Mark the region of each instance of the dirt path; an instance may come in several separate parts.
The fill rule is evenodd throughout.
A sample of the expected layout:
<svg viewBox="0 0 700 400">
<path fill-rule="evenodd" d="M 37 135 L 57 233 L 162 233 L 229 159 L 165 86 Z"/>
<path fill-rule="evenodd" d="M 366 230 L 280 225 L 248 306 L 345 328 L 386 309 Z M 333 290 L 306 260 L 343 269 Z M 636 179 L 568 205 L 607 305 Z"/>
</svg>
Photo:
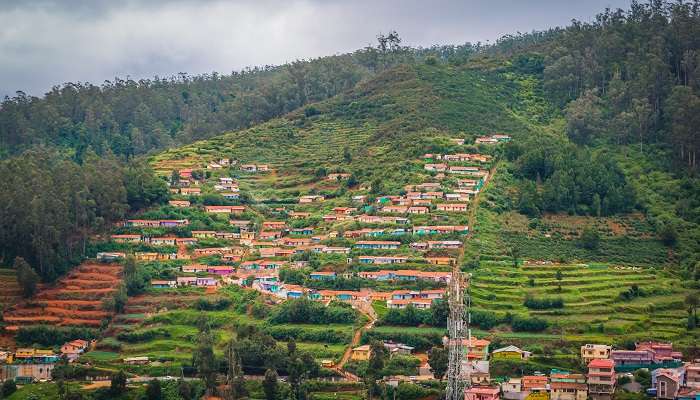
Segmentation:
<svg viewBox="0 0 700 400">
<path fill-rule="evenodd" d="M 377 321 L 377 317 L 376 313 L 372 307 L 371 302 L 359 301 L 357 303 L 353 304 L 356 309 L 369 318 L 369 321 L 364 325 L 356 330 L 353 334 L 352 340 L 338 364 L 337 364 L 332 368 L 349 380 L 354 381 L 359 381 L 359 378 L 355 375 L 347 371 L 342 370 L 344 366 L 349 360 L 352 353 L 352 349 L 358 346 L 363 332 L 372 328 Z"/>
</svg>

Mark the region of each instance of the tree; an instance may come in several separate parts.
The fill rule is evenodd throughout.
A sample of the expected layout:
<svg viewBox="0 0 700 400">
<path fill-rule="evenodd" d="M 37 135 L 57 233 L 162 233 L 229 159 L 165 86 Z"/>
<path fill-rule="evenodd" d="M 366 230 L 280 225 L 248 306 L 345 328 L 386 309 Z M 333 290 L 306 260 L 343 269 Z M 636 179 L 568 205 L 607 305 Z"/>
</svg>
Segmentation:
<svg viewBox="0 0 700 400">
<path fill-rule="evenodd" d="M 178 379 L 177 391 L 180 397 L 184 400 L 188 400 L 192 399 L 193 395 L 194 395 L 192 387 L 189 382 L 185 381 L 184 379 L 180 379 L 179 381 Z"/>
<path fill-rule="evenodd" d="M 15 269 L 18 283 L 21 288 L 22 288 L 23 296 L 28 298 L 35 294 L 39 277 L 31 266 L 21 257 L 16 257 L 13 264 L 13 268 Z"/>
<path fill-rule="evenodd" d="M 600 237 L 598 231 L 593 227 L 586 227 L 583 231 L 580 236 L 580 241 L 583 248 L 590 250 L 594 250 L 598 249 L 600 241 Z"/>
<path fill-rule="evenodd" d="M 448 351 L 443 347 L 438 347 L 436 346 L 431 349 L 429 353 L 429 357 L 428 362 L 430 366 L 431 371 L 437 379 L 442 380 L 444 376 L 447 371 L 448 363 Z"/>
<path fill-rule="evenodd" d="M 278 390 L 278 377 L 277 372 L 271 369 L 267 369 L 265 373 L 264 378 L 262 385 L 266 400 L 274 400 L 277 398 Z"/>
<path fill-rule="evenodd" d="M 171 187 L 175 188 L 179 187 L 180 183 L 181 177 L 178 170 L 173 170 L 170 177 L 170 183 Z"/>
<path fill-rule="evenodd" d="M 520 250 L 519 247 L 514 245 L 514 246 L 509 247 L 509 254 L 512 260 L 512 264 L 515 269 L 518 266 L 520 254 Z"/>
<path fill-rule="evenodd" d="M 227 375 L 227 381 L 228 389 L 226 398 L 232 400 L 240 399 L 244 397 L 248 394 L 244 384 L 244 376 L 240 357 L 236 349 L 236 343 L 232 341 L 228 344 L 227 359 L 228 366 Z"/>
<path fill-rule="evenodd" d="M 566 108 L 567 132 L 572 141 L 582 144 L 589 143 L 593 138 L 597 136 L 601 128 L 602 122 L 602 111 L 601 107 L 602 101 L 600 97 L 598 97 L 594 91 L 587 91 L 580 97 L 570 103 Z"/>
<path fill-rule="evenodd" d="M 10 396 L 12 394 L 17 390 L 16 382 L 12 379 L 8 379 L 4 381 L 0 390 L 1 397 L 5 398 Z"/>
<path fill-rule="evenodd" d="M 700 306 L 700 297 L 698 293 L 693 292 L 685 296 L 684 302 L 688 307 L 689 321 L 688 325 L 689 329 L 693 329 L 698 326 L 697 308 Z"/>
<path fill-rule="evenodd" d="M 214 354 L 213 347 L 213 338 L 211 333 L 208 329 L 202 330 L 200 329 L 197 339 L 198 346 L 193 354 L 194 365 L 197 369 L 198 375 L 204 383 L 207 393 L 211 394 L 216 387 L 216 375 L 218 368 Z"/>
<path fill-rule="evenodd" d="M 146 390 L 146 396 L 147 400 L 162 400 L 162 390 L 160 381 L 157 379 L 151 379 L 147 385 Z"/>
<path fill-rule="evenodd" d="M 127 376 L 123 370 L 119 370 L 116 374 L 112 375 L 110 386 L 110 393 L 115 396 L 118 396 L 126 392 Z"/>
</svg>

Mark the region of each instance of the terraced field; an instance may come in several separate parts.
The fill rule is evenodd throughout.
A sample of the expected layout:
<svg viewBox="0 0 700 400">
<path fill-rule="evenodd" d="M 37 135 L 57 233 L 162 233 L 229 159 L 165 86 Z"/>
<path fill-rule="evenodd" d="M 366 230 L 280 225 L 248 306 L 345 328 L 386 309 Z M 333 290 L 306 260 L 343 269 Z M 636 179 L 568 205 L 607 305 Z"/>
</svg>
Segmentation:
<svg viewBox="0 0 700 400">
<path fill-rule="evenodd" d="M 604 264 L 526 265 L 515 268 L 507 262 L 485 262 L 473 275 L 471 291 L 474 309 L 487 311 L 502 315 L 507 312 L 540 317 L 547 320 L 557 332 L 563 329 L 564 335 L 577 335 L 595 333 L 616 337 L 624 334 L 625 338 L 648 338 L 689 341 L 685 327 L 686 315 L 683 299 L 686 293 L 679 279 L 651 268 L 627 267 Z M 522 304 L 528 293 L 535 298 L 562 298 L 565 307 L 543 310 L 529 309 Z M 634 285 L 644 294 L 630 300 L 623 300 L 619 295 Z M 561 271 L 561 280 L 556 279 L 557 271 Z"/>
<path fill-rule="evenodd" d="M 18 284 L 15 272 L 13 269 L 0 269 L 0 309 L 4 309 L 17 303 L 21 298 L 21 289 Z"/>
<path fill-rule="evenodd" d="M 54 286 L 41 288 L 34 298 L 30 300 L 11 307 L 3 316 L 7 331 L 15 331 L 24 326 L 39 325 L 44 324 L 58 326 L 81 326 L 94 328 L 99 326 L 112 314 L 103 309 L 102 300 L 113 293 L 121 281 L 121 265 L 115 264 L 102 264 L 86 263 L 77 267 L 59 281 Z"/>
</svg>

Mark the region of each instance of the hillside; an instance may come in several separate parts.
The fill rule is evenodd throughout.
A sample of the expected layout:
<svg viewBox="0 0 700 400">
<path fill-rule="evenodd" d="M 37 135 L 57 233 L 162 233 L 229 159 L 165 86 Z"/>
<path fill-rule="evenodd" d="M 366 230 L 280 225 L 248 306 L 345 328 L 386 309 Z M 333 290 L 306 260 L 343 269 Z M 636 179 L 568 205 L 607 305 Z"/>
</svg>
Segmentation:
<svg viewBox="0 0 700 400">
<path fill-rule="evenodd" d="M 244 163 L 268 163 L 276 170 L 278 182 L 257 182 L 254 192 L 272 188 L 278 199 L 313 189 L 309 182 L 319 168 L 325 168 L 328 172 L 343 171 L 355 174 L 358 180 L 367 184 L 380 177 L 389 189 L 397 190 L 411 180 L 413 174 L 421 169 L 418 164 L 410 161 L 426 152 L 438 152 L 450 149 L 449 137 L 459 137 L 473 140 L 476 136 L 498 131 L 515 135 L 526 135 L 544 127 L 542 121 L 548 123 L 553 112 L 536 92 L 532 79 L 511 74 L 460 67 L 422 65 L 410 66 L 404 65 L 389 71 L 335 98 L 300 109 L 286 116 L 247 130 L 228 133 L 215 138 L 165 152 L 152 158 L 152 165 L 160 174 L 169 175 L 172 169 L 202 167 L 211 157 L 228 156 Z"/>
</svg>

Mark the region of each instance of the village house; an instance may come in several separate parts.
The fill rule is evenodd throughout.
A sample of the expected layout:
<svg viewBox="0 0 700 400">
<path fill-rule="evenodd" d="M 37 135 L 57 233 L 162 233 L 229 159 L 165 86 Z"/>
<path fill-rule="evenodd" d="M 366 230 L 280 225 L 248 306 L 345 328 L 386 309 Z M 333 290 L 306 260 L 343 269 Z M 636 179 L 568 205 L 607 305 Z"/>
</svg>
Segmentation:
<svg viewBox="0 0 700 400">
<path fill-rule="evenodd" d="M 683 385 L 684 377 L 684 372 L 683 368 L 660 368 L 652 371 L 652 386 L 655 390 L 657 399 L 670 400 L 676 399 L 680 390 Z"/>
<path fill-rule="evenodd" d="M 336 278 L 336 273 L 332 271 L 316 271 L 309 274 L 309 278 L 313 280 L 335 280 Z"/>
<path fill-rule="evenodd" d="M 190 207 L 191 204 L 190 201 L 184 200 L 170 200 L 169 203 L 169 205 L 174 207 L 181 208 L 185 208 Z"/>
<path fill-rule="evenodd" d="M 324 196 L 320 195 L 308 195 L 304 196 L 299 197 L 299 203 L 301 204 L 305 204 L 316 203 L 324 201 Z"/>
<path fill-rule="evenodd" d="M 388 308 L 393 309 L 401 309 L 405 308 L 410 305 L 418 309 L 429 309 L 432 305 L 433 300 L 429 299 L 413 298 L 407 299 L 389 299 L 386 303 Z"/>
<path fill-rule="evenodd" d="M 126 253 L 116 252 L 98 252 L 95 257 L 98 261 L 105 262 L 113 262 L 118 260 L 122 258 L 126 258 Z"/>
<path fill-rule="evenodd" d="M 693 362 L 685 365 L 685 385 L 691 388 L 700 389 L 700 360 L 696 360 Z"/>
<path fill-rule="evenodd" d="M 586 365 L 595 359 L 606 359 L 610 358 L 610 353 L 612 349 L 612 346 L 599 344 L 586 344 L 580 347 L 580 355 L 582 362 Z"/>
<path fill-rule="evenodd" d="M 195 187 L 182 187 L 184 188 L 180 188 L 179 193 L 183 195 L 196 196 L 202 195 L 201 194 L 201 188 Z"/>
<path fill-rule="evenodd" d="M 513 345 L 510 345 L 505 347 L 494 350 L 492 352 L 491 358 L 494 360 L 511 360 L 515 361 L 522 360 L 527 360 L 531 355 L 531 353 L 523 350 Z"/>
<path fill-rule="evenodd" d="M 220 276 L 225 276 L 233 274 L 235 271 L 233 267 L 229 266 L 225 266 L 221 265 L 223 266 L 209 266 L 207 267 L 207 271 L 208 273 Z"/>
<path fill-rule="evenodd" d="M 206 271 L 208 267 L 207 265 L 199 264 L 192 264 L 190 265 L 183 265 L 181 268 L 182 272 L 189 273 L 195 273 L 206 272 Z"/>
<path fill-rule="evenodd" d="M 154 288 L 173 288 L 177 286 L 177 281 L 175 280 L 151 280 L 151 286 Z"/>
<path fill-rule="evenodd" d="M 548 377 L 544 375 L 528 375 L 522 377 L 522 387 L 523 391 L 527 393 L 536 392 L 547 391 L 547 387 L 549 383 Z"/>
<path fill-rule="evenodd" d="M 293 235 L 312 235 L 314 231 L 315 230 L 311 227 L 307 227 L 303 228 L 294 228 L 290 230 L 290 234 Z"/>
<path fill-rule="evenodd" d="M 499 141 L 490 136 L 484 136 L 480 137 L 475 138 L 475 144 L 479 145 L 480 144 L 490 145 L 499 143 L 497 142 Z"/>
<path fill-rule="evenodd" d="M 367 361 L 370 359 L 371 351 L 370 345 L 363 345 L 353 348 L 352 351 L 351 356 L 351 360 L 356 361 Z"/>
<path fill-rule="evenodd" d="M 198 277 L 177 277 L 176 280 L 178 286 L 196 286 L 197 278 Z"/>
<path fill-rule="evenodd" d="M 116 242 L 119 243 L 137 243 L 141 241 L 141 235 L 137 234 L 114 234 L 116 235 L 111 235 L 111 239 Z"/>
<path fill-rule="evenodd" d="M 281 238 L 283 234 L 282 231 L 263 231 L 259 232 L 259 239 L 262 240 L 273 240 Z"/>
<path fill-rule="evenodd" d="M 205 212 L 210 213 L 217 213 L 238 214 L 242 213 L 246 210 L 244 206 L 236 206 L 221 205 L 217 206 L 205 206 Z"/>
<path fill-rule="evenodd" d="M 257 169 L 257 165 L 253 164 L 242 164 L 240 167 L 241 171 L 246 172 L 252 173 L 257 172 L 258 168 Z"/>
<path fill-rule="evenodd" d="M 490 365 L 489 361 L 483 360 L 463 360 L 462 365 L 462 373 L 465 377 L 468 384 L 473 385 L 489 385 L 491 381 L 490 372 Z"/>
<path fill-rule="evenodd" d="M 229 220 L 229 225 L 231 225 L 235 227 L 242 229 L 240 230 L 246 229 L 252 226 L 252 221 L 246 220 L 237 220 L 231 219 L 233 220 Z"/>
<path fill-rule="evenodd" d="M 91 344 L 88 340 L 77 339 L 69 342 L 64 343 L 61 347 L 60 351 L 63 356 L 70 362 L 77 360 L 79 356 L 90 348 Z"/>
<path fill-rule="evenodd" d="M 586 400 L 588 396 L 588 387 L 586 384 L 586 377 L 581 374 L 571 374 L 567 372 L 561 372 L 559 373 L 552 373 L 550 376 L 550 392 L 551 400 Z"/>
<path fill-rule="evenodd" d="M 384 341 L 383 344 L 384 347 L 388 352 L 391 358 L 395 355 L 410 355 L 415 349 L 415 347 L 409 346 L 405 344 L 401 343 L 397 343 L 392 341 Z"/>
<path fill-rule="evenodd" d="M 398 249 L 402 242 L 394 241 L 357 241 L 354 246 L 355 248 L 362 249 Z"/>
<path fill-rule="evenodd" d="M 291 219 L 305 219 L 310 217 L 311 215 L 311 213 L 307 212 L 303 212 L 291 211 L 293 212 L 289 212 L 288 214 Z"/>
<path fill-rule="evenodd" d="M 428 207 L 422 206 L 412 206 L 408 208 L 407 213 L 412 214 L 427 214 L 431 211 Z"/>
<path fill-rule="evenodd" d="M 461 138 L 450 138 L 450 141 L 455 144 L 458 145 L 464 145 L 465 141 L 465 139 Z"/>
<path fill-rule="evenodd" d="M 347 173 L 331 173 L 326 176 L 327 180 L 331 181 L 335 181 L 340 180 L 349 179 L 349 178 L 351 174 Z"/>
<path fill-rule="evenodd" d="M 438 211 L 451 212 L 466 212 L 468 208 L 468 204 L 464 203 L 440 203 L 436 205 Z"/>
<path fill-rule="evenodd" d="M 479 167 L 469 166 L 456 166 L 452 165 L 454 166 L 450 166 L 447 172 L 451 174 L 470 175 L 477 173 L 481 171 Z"/>
<path fill-rule="evenodd" d="M 240 238 L 240 233 L 230 232 L 216 232 L 214 236 L 215 238 L 219 239 L 223 239 L 227 240 L 236 239 Z"/>
<path fill-rule="evenodd" d="M 400 214 L 404 214 L 408 212 L 408 207 L 406 206 L 402 206 L 386 205 L 388 206 L 383 206 L 380 210 L 381 212 L 386 213 Z"/>
<path fill-rule="evenodd" d="M 240 193 L 234 192 L 222 192 L 221 194 L 225 199 L 230 200 L 236 200 L 240 198 Z"/>
<path fill-rule="evenodd" d="M 500 388 L 496 387 L 484 386 L 473 386 L 465 389 L 465 393 L 464 400 L 498 400 L 499 398 Z"/>
<path fill-rule="evenodd" d="M 457 262 L 455 258 L 447 257 L 426 257 L 425 259 L 429 264 L 438 265 L 453 265 Z"/>
<path fill-rule="evenodd" d="M 328 254 L 349 254 L 351 249 L 346 247 L 341 247 L 323 246 L 320 250 L 321 253 Z"/>
<path fill-rule="evenodd" d="M 178 238 L 172 237 L 153 237 L 148 240 L 151 245 L 169 245 L 174 246 L 176 243 L 176 239 Z"/>
<path fill-rule="evenodd" d="M 138 357 L 128 357 L 123 359 L 124 364 L 131 365 L 145 365 L 149 363 L 149 357 L 144 356 L 140 356 Z"/>
<path fill-rule="evenodd" d="M 286 222 L 282 221 L 264 221 L 262 224 L 262 229 L 265 230 L 281 230 L 286 228 Z"/>
<path fill-rule="evenodd" d="M 294 253 L 294 249 L 288 249 L 277 247 L 270 247 L 268 248 L 260 248 L 259 253 L 262 258 L 283 257 L 291 257 Z"/>
<path fill-rule="evenodd" d="M 611 400 L 615 389 L 616 377 L 614 367 L 614 361 L 610 359 L 594 359 L 588 363 L 588 372 L 587 376 L 588 388 L 588 393 L 591 398 L 595 400 Z"/>
<path fill-rule="evenodd" d="M 213 238 L 217 235 L 215 231 L 191 231 L 192 236 L 195 238 Z"/>
<path fill-rule="evenodd" d="M 215 162 L 210 162 L 207 166 L 206 168 L 208 169 L 215 170 L 219 170 L 223 168 L 222 165 L 219 164 Z"/>
<path fill-rule="evenodd" d="M 214 255 L 221 255 L 234 252 L 231 247 L 217 247 L 215 248 L 200 248 L 194 249 L 194 255 L 197 257 L 202 257 Z"/>
<path fill-rule="evenodd" d="M 445 240 L 443 241 L 427 241 L 427 245 L 429 249 L 458 249 L 462 247 L 462 242 L 460 241 L 449 240 Z"/>
<path fill-rule="evenodd" d="M 446 170 L 448 166 L 446 166 L 448 165 L 443 163 L 433 164 L 429 163 L 424 165 L 424 170 L 431 172 L 441 172 Z"/>
<path fill-rule="evenodd" d="M 217 281 L 215 278 L 211 277 L 197 277 L 196 280 L 196 286 L 209 287 L 217 286 Z"/>
<path fill-rule="evenodd" d="M 393 256 L 358 256 L 358 262 L 364 264 L 397 264 L 406 263 L 408 259 L 407 257 Z"/>
<path fill-rule="evenodd" d="M 349 215 L 358 210 L 356 208 L 348 207 L 334 207 L 332 211 L 336 214 L 343 215 Z"/>
<path fill-rule="evenodd" d="M 508 380 L 501 383 L 500 387 L 503 399 L 508 400 L 524 400 L 527 394 L 522 389 L 522 380 L 519 378 L 509 378 Z"/>
<path fill-rule="evenodd" d="M 412 229 L 412 233 L 417 235 L 432 234 L 466 233 L 468 233 L 468 226 L 414 226 Z"/>
</svg>

